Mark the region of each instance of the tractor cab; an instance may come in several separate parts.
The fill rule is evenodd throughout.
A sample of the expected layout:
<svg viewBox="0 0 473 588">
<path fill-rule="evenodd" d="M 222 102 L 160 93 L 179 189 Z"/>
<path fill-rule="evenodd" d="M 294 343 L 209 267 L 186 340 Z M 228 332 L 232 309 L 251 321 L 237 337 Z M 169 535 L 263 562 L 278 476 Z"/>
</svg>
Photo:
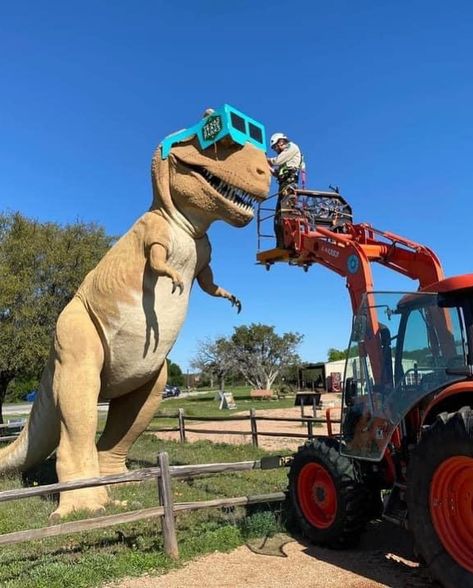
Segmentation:
<svg viewBox="0 0 473 588">
<path fill-rule="evenodd" d="M 441 281 L 437 292 L 398 293 L 377 292 L 365 294 L 361 306 L 354 319 L 345 372 L 344 405 L 342 428 L 342 452 L 349 456 L 376 461 L 381 460 L 396 428 L 415 410 L 417 427 L 431 401 L 451 384 L 470 376 L 469 342 L 468 335 L 471 323 L 472 290 L 450 290 L 453 279 Z M 466 276 L 462 276 L 462 285 L 466 287 Z"/>
</svg>

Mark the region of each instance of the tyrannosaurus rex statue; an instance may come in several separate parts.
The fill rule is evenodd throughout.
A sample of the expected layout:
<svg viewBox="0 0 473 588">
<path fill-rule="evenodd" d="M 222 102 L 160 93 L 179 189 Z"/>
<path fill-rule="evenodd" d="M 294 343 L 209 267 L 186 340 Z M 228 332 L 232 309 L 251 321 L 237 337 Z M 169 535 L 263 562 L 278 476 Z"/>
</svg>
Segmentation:
<svg viewBox="0 0 473 588">
<path fill-rule="evenodd" d="M 173 146 L 168 157 L 162 158 L 159 146 L 152 160 L 153 201 L 151 207 L 109 251 L 84 280 L 76 294 L 58 318 L 51 354 L 42 376 L 38 395 L 27 424 L 18 439 L 0 452 L 0 471 L 25 470 L 41 462 L 57 448 L 57 474 L 60 482 L 124 472 L 127 453 L 137 438 L 147 427 L 158 407 L 167 378 L 166 358 L 176 339 L 185 317 L 190 292 L 195 278 L 203 290 L 213 296 L 226 298 L 239 307 L 239 302 L 234 296 L 214 283 L 210 263 L 210 245 L 206 232 L 213 221 L 222 220 L 236 227 L 244 227 L 253 217 L 253 202 L 266 198 L 271 180 L 264 152 L 249 143 L 242 145 L 223 140 L 204 150 L 194 136 Z M 58 507 L 51 516 L 53 522 L 80 508 L 99 513 L 110 500 L 105 486 L 61 493 Z M 95 440 L 97 425 L 97 404 L 100 399 L 110 401 L 106 426 L 97 444 Z"/>
</svg>

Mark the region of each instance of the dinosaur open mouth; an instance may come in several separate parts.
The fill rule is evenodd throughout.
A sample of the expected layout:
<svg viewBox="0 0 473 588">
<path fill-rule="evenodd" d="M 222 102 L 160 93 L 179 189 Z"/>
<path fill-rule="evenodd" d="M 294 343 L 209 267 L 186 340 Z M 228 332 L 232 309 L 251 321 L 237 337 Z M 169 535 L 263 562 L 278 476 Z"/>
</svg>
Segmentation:
<svg viewBox="0 0 473 588">
<path fill-rule="evenodd" d="M 214 175 L 204 168 L 193 168 L 200 173 L 206 180 L 221 196 L 245 210 L 249 211 L 253 211 L 253 204 L 258 200 L 249 193 L 237 187 L 227 183 L 223 180 Z"/>
</svg>

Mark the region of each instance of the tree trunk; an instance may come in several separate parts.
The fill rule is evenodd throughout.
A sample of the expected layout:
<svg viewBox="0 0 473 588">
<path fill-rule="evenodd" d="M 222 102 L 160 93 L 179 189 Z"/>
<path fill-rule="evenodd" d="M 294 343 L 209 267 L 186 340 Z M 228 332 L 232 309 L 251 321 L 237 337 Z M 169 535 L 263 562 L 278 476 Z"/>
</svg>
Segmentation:
<svg viewBox="0 0 473 588">
<path fill-rule="evenodd" d="M 267 380 L 266 385 L 267 385 L 267 389 L 271 389 L 272 386 L 277 377 L 279 372 L 277 372 L 267 376 Z"/>
<path fill-rule="evenodd" d="M 220 374 L 219 376 L 220 386 L 220 392 L 224 392 L 225 384 L 225 376 L 224 374 Z"/>
<path fill-rule="evenodd" d="M 3 405 L 5 398 L 8 385 L 13 378 L 10 374 L 2 373 L 4 374 L 0 374 L 0 424 L 4 424 L 3 413 Z"/>
</svg>

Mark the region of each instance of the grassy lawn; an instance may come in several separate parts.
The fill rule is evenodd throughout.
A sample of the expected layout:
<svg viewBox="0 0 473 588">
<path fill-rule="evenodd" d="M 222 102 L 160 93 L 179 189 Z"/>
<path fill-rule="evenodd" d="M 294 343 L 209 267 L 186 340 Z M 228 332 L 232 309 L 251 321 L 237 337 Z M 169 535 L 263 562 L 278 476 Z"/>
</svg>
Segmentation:
<svg viewBox="0 0 473 588">
<path fill-rule="evenodd" d="M 159 519 L 119 525 L 106 529 L 2 547 L 0 551 L 0 586 L 25 588 L 90 587 L 127 576 L 137 576 L 147 573 L 163 573 L 179 564 L 171 561 L 164 555 Z M 179 548 L 182 562 L 215 550 L 226 551 L 244 543 L 250 538 L 281 531 L 280 517 L 267 505 L 247 512 L 244 506 L 232 509 L 210 509 L 178 515 L 177 520 Z M 129 456 L 129 468 L 133 469 L 155 465 L 158 452 L 164 450 L 169 453 L 171 463 L 176 465 L 219 462 L 229 462 L 256 459 L 268 453 L 248 445 L 237 446 L 211 443 L 206 441 L 184 445 L 174 442 L 164 442 L 151 435 L 144 434 L 136 443 Z M 222 497 L 266 493 L 284 490 L 286 486 L 286 471 L 283 469 L 230 474 L 173 482 L 174 502 L 198 501 Z M 46 526 L 49 514 L 55 509 L 55 502 L 38 497 L 0 504 L 0 533 L 4 533 Z M 128 510 L 157 506 L 156 482 L 148 481 L 140 484 L 129 484 L 113 488 L 112 497 L 118 500 L 128 500 Z M 22 487 L 19 476 L 0 479 L 0 490 Z M 205 402 L 197 399 L 184 399 L 184 404 L 199 414 L 209 414 L 208 409 L 203 413 L 198 412 Z M 117 507 L 109 507 L 107 515 L 127 509 Z M 180 400 L 166 400 L 166 405 L 180 406 Z M 40 483 L 49 483 L 55 480 L 42 479 Z"/>
<path fill-rule="evenodd" d="M 251 399 L 250 394 L 250 388 L 246 387 L 234 387 L 227 390 L 232 393 L 238 408 L 230 410 L 219 410 L 219 401 L 215 399 L 216 392 L 214 391 L 196 396 L 172 398 L 165 399 L 161 404 L 158 414 L 163 415 L 176 415 L 179 408 L 184 409 L 185 415 L 194 417 L 205 416 L 209 417 L 211 416 L 220 417 L 236 415 L 240 413 L 248 414 L 248 411 L 252 408 L 257 410 L 287 408 L 294 406 L 294 397 L 270 400 Z M 150 425 L 154 427 L 177 426 L 177 419 L 155 419 Z"/>
</svg>

